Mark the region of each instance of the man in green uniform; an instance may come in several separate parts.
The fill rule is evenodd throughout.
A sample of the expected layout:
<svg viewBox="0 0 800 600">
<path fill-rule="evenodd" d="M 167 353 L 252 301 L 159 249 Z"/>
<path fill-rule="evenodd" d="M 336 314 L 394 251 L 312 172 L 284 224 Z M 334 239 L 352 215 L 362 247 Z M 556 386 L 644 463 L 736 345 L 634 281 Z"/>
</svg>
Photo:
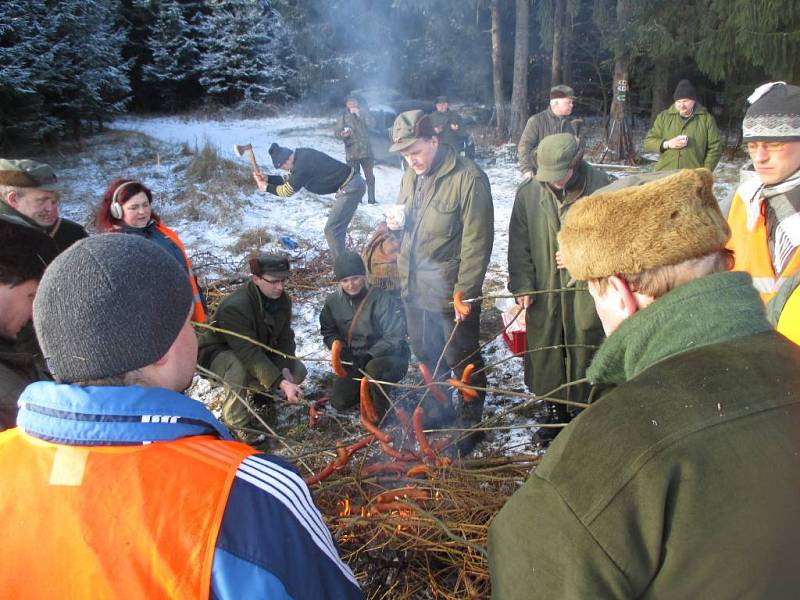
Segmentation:
<svg viewBox="0 0 800 600">
<path fill-rule="evenodd" d="M 295 358 L 295 336 L 291 326 L 292 304 L 284 289 L 290 271 L 288 259 L 282 255 L 262 254 L 258 258 L 250 260 L 251 280 L 222 300 L 212 319 L 211 325 L 226 331 L 209 331 L 200 338 L 198 363 L 218 375 L 224 382 L 227 390 L 221 419 L 231 428 L 246 427 L 251 421 L 251 416 L 246 407 L 237 399 L 236 394 L 244 396 L 250 389 L 274 394 L 281 393 L 291 403 L 301 402 L 303 395 L 301 384 L 306 374 L 305 366 Z M 243 336 L 270 347 L 270 351 L 238 336 Z"/>
<path fill-rule="evenodd" d="M 571 87 L 566 85 L 557 85 L 551 88 L 548 108 L 530 117 L 527 122 L 519 141 L 518 148 L 518 159 L 519 169 L 525 178 L 529 178 L 536 174 L 537 170 L 536 155 L 536 149 L 543 139 L 548 136 L 559 133 L 566 133 L 577 135 L 574 123 L 576 120 L 570 118 L 574 107 L 575 93 Z"/>
<path fill-rule="evenodd" d="M 47 378 L 42 372 L 33 354 L 22 350 L 16 344 L 16 337 L 31 320 L 34 295 L 46 266 L 57 254 L 55 243 L 40 230 L 15 217 L 0 215 L 0 431 L 15 426 L 18 408 L 17 401 L 22 390 L 30 383 Z"/>
<path fill-rule="evenodd" d="M 337 339 L 342 345 L 342 360 L 351 364 L 343 365 L 348 375 L 335 378 L 330 402 L 338 411 L 349 408 L 359 403 L 359 388 L 362 369 L 372 379 L 394 382 L 400 381 L 407 372 L 409 352 L 405 339 L 406 331 L 402 309 L 392 293 L 377 287 L 367 286 L 365 265 L 359 255 L 348 251 L 336 258 L 334 266 L 335 277 L 339 282 L 339 289 L 327 297 L 319 319 L 324 343 L 329 349 Z M 376 408 L 382 415 L 388 407 L 385 397 L 377 386 L 371 385 L 371 397 Z"/>
<path fill-rule="evenodd" d="M 334 135 L 344 143 L 346 160 L 347 164 L 357 173 L 362 170 L 366 181 L 369 204 L 376 204 L 375 193 L 374 156 L 369 136 L 369 129 L 374 126 L 374 120 L 367 107 L 361 107 L 358 97 L 348 96 L 345 102 L 345 110 L 337 120 Z"/>
<path fill-rule="evenodd" d="M 393 124 L 391 152 L 400 152 L 409 165 L 402 178 L 398 202 L 405 209 L 404 232 L 397 263 L 401 281 L 401 291 L 412 350 L 420 361 L 426 363 L 435 377 L 445 377 L 452 370 L 458 378 L 469 363 L 477 365 L 471 382 L 476 386 L 485 388 L 486 378 L 479 342 L 480 302 L 473 303 L 467 316 L 453 309 L 453 294 L 458 291 L 467 299 L 480 296 L 493 244 L 494 216 L 490 185 L 486 174 L 471 160 L 459 155 L 452 146 L 440 143 L 429 116 L 418 110 L 401 113 Z M 469 402 L 459 402 L 457 412 L 465 425 L 475 424 L 481 418 L 485 394 L 480 392 L 479 397 Z M 472 436 L 461 446 L 465 452 L 479 436 Z M 442 356 L 439 373 L 433 371 Z"/>
<path fill-rule="evenodd" d="M 582 198 L 566 215 L 559 238 L 564 263 L 575 278 L 587 281 L 608 338 L 595 355 L 586 377 L 599 388 L 594 401 L 560 435 L 524 486 L 516 492 L 494 519 L 489 531 L 489 557 L 493 597 L 499 600 L 548 598 L 659 599 L 694 598 L 795 598 L 800 587 L 800 571 L 792 559 L 800 545 L 800 371 L 800 348 L 772 330 L 747 273 L 727 272 L 732 260 L 725 246 L 730 232 L 713 193 L 713 179 L 708 169 L 686 170 L 640 186 Z"/>
<path fill-rule="evenodd" d="M 659 114 L 644 141 L 644 149 L 648 152 L 656 152 L 660 154 L 655 170 L 668 170 L 703 167 L 713 171 L 721 157 L 722 145 L 714 118 L 699 102 L 695 88 L 689 80 L 681 80 L 676 87 L 674 94 L 674 104 Z"/>
<path fill-rule="evenodd" d="M 430 117 L 440 142 L 451 145 L 458 152 L 464 150 L 465 135 L 461 125 L 463 125 L 461 117 L 454 111 L 449 109 L 449 102 L 447 96 L 440 96 L 436 98 L 435 105 L 436 111 L 431 113 Z"/>
<path fill-rule="evenodd" d="M 77 223 L 59 216 L 60 191 L 56 175 L 49 165 L 28 159 L 16 160 L 0 159 L 0 214 L 17 217 L 44 232 L 53 239 L 59 252 L 63 251 L 73 243 L 88 236 L 84 228 Z"/>
<path fill-rule="evenodd" d="M 524 181 L 518 189 L 509 224 L 508 253 L 509 291 L 518 295 L 517 302 L 526 309 L 527 332 L 526 336 L 525 379 L 528 388 L 537 395 L 545 394 L 564 384 L 583 378 L 594 351 L 604 338 L 601 325 L 585 284 L 572 285 L 570 274 L 559 259 L 557 237 L 562 220 L 578 199 L 588 195 L 610 182 L 609 176 L 582 160 L 583 150 L 576 136 L 564 133 L 544 137 L 536 152 L 539 166 L 535 178 Z M 590 391 L 585 384 L 566 388 L 556 394 L 556 398 L 585 402 Z M 550 423 L 567 423 L 571 417 L 565 404 L 551 404 L 544 421 Z M 543 429 L 537 435 L 543 441 L 551 439 L 560 430 L 553 428 Z M 567 290 L 534 294 L 547 290 Z"/>
</svg>

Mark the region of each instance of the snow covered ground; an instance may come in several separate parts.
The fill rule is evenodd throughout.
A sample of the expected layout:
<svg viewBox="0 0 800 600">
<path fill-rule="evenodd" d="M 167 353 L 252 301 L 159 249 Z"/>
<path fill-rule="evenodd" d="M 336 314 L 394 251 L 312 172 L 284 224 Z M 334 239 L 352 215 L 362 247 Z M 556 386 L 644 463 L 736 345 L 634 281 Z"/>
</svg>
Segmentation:
<svg viewBox="0 0 800 600">
<path fill-rule="evenodd" d="M 267 151 L 272 141 L 288 147 L 312 147 L 344 161 L 344 147 L 333 135 L 333 119 L 313 118 L 289 114 L 280 117 L 218 121 L 181 118 L 145 118 L 127 117 L 114 121 L 113 129 L 141 132 L 163 143 L 149 147 L 146 140 L 137 147 L 106 148 L 104 158 L 50 159 L 67 188 L 63 209 L 64 215 L 84 223 L 108 183 L 116 176 L 137 177 L 154 190 L 156 207 L 168 225 L 178 232 L 191 254 L 209 252 L 241 265 L 246 253 L 235 246 L 245 232 L 262 228 L 275 240 L 260 248 L 290 253 L 297 267 L 326 247 L 323 229 L 332 197 L 321 197 L 302 191 L 287 200 L 260 193 L 254 187 L 241 186 L 230 203 L 199 208 L 191 219 L 180 208 L 180 196 L 186 185 L 183 173 L 188 159 L 180 151 L 181 144 L 197 150 L 208 144 L 216 147 L 220 156 L 243 164 L 246 159 L 235 156 L 233 145 L 251 143 L 263 171 L 275 172 Z M 506 280 L 507 228 L 519 175 L 508 148 L 480 148 L 478 161 L 491 181 L 495 212 L 494 248 L 485 286 L 487 292 L 501 292 Z M 325 295 L 333 289 L 330 279 L 324 280 L 317 291 L 295 291 L 295 321 L 299 356 L 328 357 L 318 333 L 318 315 Z M 489 342 L 483 351 L 488 365 L 500 363 L 489 371 L 489 386 L 525 392 L 521 359 L 513 358 L 499 337 L 492 339 L 500 330 L 498 314 L 486 310 L 486 322 L 498 325 L 483 328 L 482 340 Z M 400 168 L 378 165 L 375 170 L 378 206 L 361 204 L 351 224 L 352 244 L 359 249 L 369 232 L 383 219 L 383 208 L 395 202 L 401 178 Z M 513 424 L 519 428 L 495 433 L 490 445 L 512 451 L 526 448 L 535 429 L 530 417 L 516 417 Z M 727 162 L 718 168 L 718 199 L 727 200 L 734 189 L 739 165 Z M 330 377 L 326 363 L 309 363 L 308 391 L 320 393 Z M 520 403 L 520 399 L 487 397 L 487 416 Z M 286 234 L 299 244 L 294 250 L 283 247 L 278 238 Z M 417 376 L 409 371 L 410 381 Z M 202 385 L 195 393 L 205 392 Z"/>
</svg>

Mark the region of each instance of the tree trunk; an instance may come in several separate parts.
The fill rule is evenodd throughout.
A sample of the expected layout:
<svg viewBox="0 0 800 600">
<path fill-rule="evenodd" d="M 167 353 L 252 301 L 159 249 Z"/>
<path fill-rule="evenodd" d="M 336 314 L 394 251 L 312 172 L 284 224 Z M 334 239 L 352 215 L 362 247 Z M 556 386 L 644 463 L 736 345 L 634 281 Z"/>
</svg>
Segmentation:
<svg viewBox="0 0 800 600">
<path fill-rule="evenodd" d="M 527 99 L 529 48 L 529 0 L 516 0 L 515 50 L 514 59 L 513 85 L 511 107 L 511 120 L 510 125 L 511 141 L 516 144 L 519 140 L 528 118 Z"/>
<path fill-rule="evenodd" d="M 500 135 L 505 137 L 507 130 L 507 121 L 503 82 L 502 53 L 499 0 L 492 0 L 491 5 L 491 28 L 492 50 L 493 82 L 494 99 L 495 105 L 497 130 Z"/>
<path fill-rule="evenodd" d="M 615 55 L 612 88 L 613 98 L 608 122 L 605 133 L 606 147 L 601 158 L 602 163 L 610 151 L 620 162 L 624 161 L 630 164 L 635 164 L 635 153 L 633 149 L 626 117 L 628 113 L 629 99 L 629 69 L 630 59 L 628 49 L 621 44 L 615 51 Z M 619 25 L 625 24 L 630 10 L 630 0 L 617 0 L 617 21 Z"/>
<path fill-rule="evenodd" d="M 564 26 L 565 0 L 555 0 L 554 7 L 553 32 L 552 48 L 551 71 L 550 75 L 551 81 L 551 86 L 563 83 L 562 74 L 562 63 L 564 52 Z"/>
<path fill-rule="evenodd" d="M 659 113 L 668 107 L 671 102 L 670 91 L 668 87 L 671 73 L 671 65 L 665 60 L 659 60 L 654 66 L 652 87 L 651 88 L 652 98 L 650 122 L 652 124 Z"/>
</svg>

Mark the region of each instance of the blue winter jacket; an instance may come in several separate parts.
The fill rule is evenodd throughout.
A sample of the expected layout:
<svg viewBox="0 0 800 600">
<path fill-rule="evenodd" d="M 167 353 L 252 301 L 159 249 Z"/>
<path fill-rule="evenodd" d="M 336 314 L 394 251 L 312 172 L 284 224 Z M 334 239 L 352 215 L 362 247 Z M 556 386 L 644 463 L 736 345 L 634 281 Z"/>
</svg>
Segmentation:
<svg viewBox="0 0 800 600">
<path fill-rule="evenodd" d="M 255 454 L 242 461 L 232 485 L 216 543 L 210 585 L 211 599 L 359 599 L 363 597 L 352 571 L 341 560 L 332 538 L 304 482 L 290 465 L 273 456 Z M 166 389 L 134 386 L 120 387 L 85 387 L 38 381 L 28 386 L 20 397 L 17 424 L 27 434 L 54 443 L 68 445 L 125 445 L 166 442 L 190 436 L 211 435 L 230 441 L 230 434 L 201 403 Z"/>
</svg>

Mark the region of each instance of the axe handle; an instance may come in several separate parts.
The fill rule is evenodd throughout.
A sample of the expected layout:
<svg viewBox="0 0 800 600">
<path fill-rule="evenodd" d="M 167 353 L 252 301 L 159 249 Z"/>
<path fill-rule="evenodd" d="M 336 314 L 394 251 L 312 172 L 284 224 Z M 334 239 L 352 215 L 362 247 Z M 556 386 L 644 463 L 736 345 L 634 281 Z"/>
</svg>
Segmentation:
<svg viewBox="0 0 800 600">
<path fill-rule="evenodd" d="M 261 175 L 261 171 L 256 161 L 254 153 L 251 147 L 246 152 L 255 173 Z"/>
</svg>

